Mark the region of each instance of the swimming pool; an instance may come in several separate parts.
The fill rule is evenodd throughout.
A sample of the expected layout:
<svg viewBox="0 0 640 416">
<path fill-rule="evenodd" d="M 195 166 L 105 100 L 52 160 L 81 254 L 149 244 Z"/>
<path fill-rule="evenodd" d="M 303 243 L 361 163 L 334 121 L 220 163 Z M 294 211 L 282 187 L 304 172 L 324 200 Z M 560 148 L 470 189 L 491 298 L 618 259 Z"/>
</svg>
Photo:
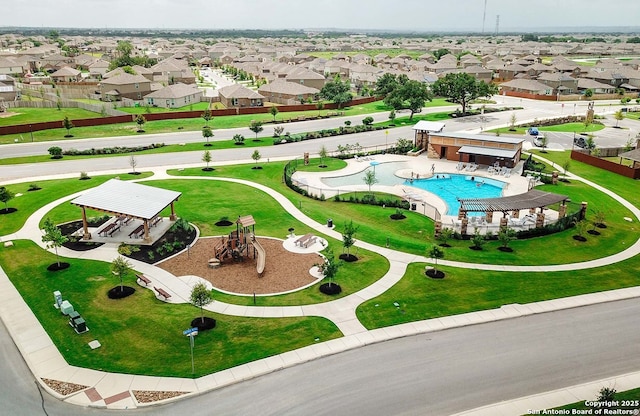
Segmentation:
<svg viewBox="0 0 640 416">
<path fill-rule="evenodd" d="M 446 215 L 456 215 L 460 207 L 457 198 L 489 198 L 500 197 L 505 184 L 504 182 L 488 178 L 475 177 L 472 175 L 448 174 L 437 174 L 433 177 L 426 179 L 413 180 L 412 182 L 407 180 L 403 181 L 403 185 L 412 186 L 433 193 L 442 199 L 447 206 Z M 484 213 L 469 213 L 469 215 L 484 215 Z"/>
<path fill-rule="evenodd" d="M 376 176 L 378 180 L 377 184 L 391 186 L 399 184 L 425 190 L 434 194 L 444 201 L 448 209 L 444 215 L 456 215 L 460 206 L 456 198 L 484 198 L 501 197 L 505 182 L 489 178 L 479 177 L 472 175 L 435 173 L 432 178 L 409 181 L 395 175 L 396 170 L 407 169 L 410 165 L 405 162 L 380 163 L 375 168 Z M 340 177 L 322 178 L 322 182 L 328 186 L 335 187 L 358 185 L 364 185 L 365 170 L 357 173 Z M 483 213 L 469 213 L 469 215 L 480 215 Z M 372 166 L 366 169 L 373 169 Z"/>
</svg>

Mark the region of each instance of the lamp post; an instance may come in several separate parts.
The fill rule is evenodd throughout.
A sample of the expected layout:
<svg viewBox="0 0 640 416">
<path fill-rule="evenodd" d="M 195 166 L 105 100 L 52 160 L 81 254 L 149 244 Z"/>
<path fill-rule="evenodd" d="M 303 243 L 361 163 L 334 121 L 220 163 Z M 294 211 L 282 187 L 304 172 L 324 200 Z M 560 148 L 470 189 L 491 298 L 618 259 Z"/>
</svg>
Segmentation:
<svg viewBox="0 0 640 416">
<path fill-rule="evenodd" d="M 385 130 L 385 152 L 386 154 L 388 143 L 388 134 L 389 134 L 388 130 Z"/>
<path fill-rule="evenodd" d="M 29 124 L 29 128 L 30 132 L 31 142 L 35 141 L 34 140 L 32 128 L 32 126 L 33 125 Z"/>
</svg>

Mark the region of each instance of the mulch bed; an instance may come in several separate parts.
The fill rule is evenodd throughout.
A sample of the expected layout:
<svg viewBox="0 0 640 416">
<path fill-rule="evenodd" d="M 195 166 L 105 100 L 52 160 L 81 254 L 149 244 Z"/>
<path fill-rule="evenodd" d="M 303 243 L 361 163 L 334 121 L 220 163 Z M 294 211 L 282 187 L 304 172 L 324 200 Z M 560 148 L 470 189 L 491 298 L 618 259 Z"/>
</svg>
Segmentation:
<svg viewBox="0 0 640 416">
<path fill-rule="evenodd" d="M 120 285 L 117 285 L 119 286 L 113 288 L 108 291 L 108 295 L 109 299 L 121 299 L 129 296 L 135 293 L 135 288 L 127 286 L 123 286 L 122 289 Z"/>
<path fill-rule="evenodd" d="M 150 403 L 154 402 L 168 399 L 181 396 L 189 392 L 169 391 L 158 391 L 136 390 L 132 390 L 133 395 L 138 403 Z"/>
<path fill-rule="evenodd" d="M 48 266 L 47 269 L 49 271 L 55 272 L 56 271 L 61 271 L 66 269 L 70 267 L 70 264 L 66 262 L 57 262 Z"/>
<path fill-rule="evenodd" d="M 89 386 L 82 385 L 54 380 L 53 379 L 41 378 L 42 381 L 50 388 L 56 392 L 64 396 L 83 390 L 89 388 Z"/>
</svg>

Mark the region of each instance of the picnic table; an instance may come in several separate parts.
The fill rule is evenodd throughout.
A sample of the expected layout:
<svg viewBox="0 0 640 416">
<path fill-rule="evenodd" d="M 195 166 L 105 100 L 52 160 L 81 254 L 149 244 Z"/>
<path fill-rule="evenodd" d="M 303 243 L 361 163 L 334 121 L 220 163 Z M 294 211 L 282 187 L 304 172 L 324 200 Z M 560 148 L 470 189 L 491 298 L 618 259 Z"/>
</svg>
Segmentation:
<svg viewBox="0 0 640 416">
<path fill-rule="evenodd" d="M 136 229 L 129 233 L 129 238 L 131 238 L 134 236 L 137 238 L 141 238 L 143 233 L 144 233 L 144 225 L 142 224 L 140 224 Z"/>
<path fill-rule="evenodd" d="M 308 248 L 309 245 L 315 243 L 316 237 L 311 233 L 309 233 L 297 239 L 294 243 L 296 245 L 301 247 Z"/>
<path fill-rule="evenodd" d="M 120 225 L 116 222 L 114 222 L 109 224 L 99 231 L 98 230 L 98 234 L 103 236 L 106 237 L 107 235 L 111 236 L 116 232 L 120 230 Z"/>
</svg>

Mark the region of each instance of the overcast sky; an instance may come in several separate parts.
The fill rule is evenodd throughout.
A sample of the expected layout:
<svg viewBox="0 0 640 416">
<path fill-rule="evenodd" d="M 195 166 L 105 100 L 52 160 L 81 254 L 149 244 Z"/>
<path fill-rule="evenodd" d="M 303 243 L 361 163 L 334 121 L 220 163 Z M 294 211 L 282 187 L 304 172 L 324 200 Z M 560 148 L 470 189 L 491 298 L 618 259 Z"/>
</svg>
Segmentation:
<svg viewBox="0 0 640 416">
<path fill-rule="evenodd" d="M 482 31 L 485 0 L 227 0 L 4 0 L 0 17 L 0 26 L 106 28 L 166 28 L 221 29 L 289 29 L 322 28 L 439 31 Z M 639 27 L 640 0 L 486 0 L 485 34 L 495 31 L 496 15 L 500 15 L 500 31 L 522 31 L 530 28 L 587 27 Z"/>
</svg>

